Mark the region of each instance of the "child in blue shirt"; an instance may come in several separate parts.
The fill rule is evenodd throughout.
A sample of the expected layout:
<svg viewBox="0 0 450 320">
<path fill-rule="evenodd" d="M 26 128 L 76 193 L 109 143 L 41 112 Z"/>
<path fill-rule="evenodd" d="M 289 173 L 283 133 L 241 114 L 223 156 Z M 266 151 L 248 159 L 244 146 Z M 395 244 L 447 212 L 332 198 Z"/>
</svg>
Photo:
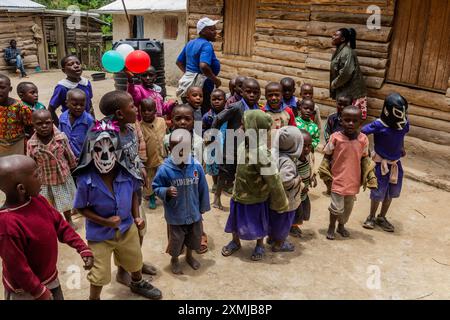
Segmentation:
<svg viewBox="0 0 450 320">
<path fill-rule="evenodd" d="M 82 68 L 81 63 L 77 56 L 71 55 L 66 55 L 61 61 L 62 72 L 67 75 L 66 79 L 59 81 L 50 100 L 48 109 L 52 114 L 55 125 L 58 127 L 59 123 L 56 111 L 61 105 L 62 109 L 62 113 L 68 109 L 66 102 L 67 100 L 67 92 L 72 89 L 78 88 L 84 91 L 86 95 L 86 101 L 85 108 L 95 119 L 94 110 L 92 107 L 92 102 L 93 94 L 91 82 L 86 78 L 82 77 Z"/>
<path fill-rule="evenodd" d="M 70 146 L 77 159 L 79 159 L 88 130 L 94 122 L 94 118 L 90 114 L 85 111 L 86 97 L 85 92 L 80 89 L 70 89 L 67 94 L 67 102 L 66 102 L 68 109 L 62 113 L 59 119 L 59 127 L 60 131 L 65 133 L 68 138 Z"/>
<path fill-rule="evenodd" d="M 203 230 L 202 229 L 202 214 L 210 210 L 209 194 L 208 186 L 202 165 L 192 157 L 190 135 L 188 131 L 181 129 L 177 129 L 170 135 L 169 142 L 169 146 L 172 153 L 159 168 L 152 185 L 154 191 L 164 204 L 165 218 L 168 226 L 169 240 L 168 252 L 171 256 L 171 269 L 174 274 L 182 274 L 182 270 L 178 257 L 182 253 L 184 245 L 186 247 L 186 262 L 195 270 L 200 269 L 200 264 L 193 256 L 193 250 L 200 250 Z"/>
<path fill-rule="evenodd" d="M 403 171 L 400 159 L 405 156 L 404 143 L 405 136 L 409 131 L 409 123 L 407 116 L 408 103 L 404 97 L 397 93 L 393 93 L 386 97 L 380 118 L 362 128 L 361 132 L 367 135 L 374 134 L 374 151 L 373 160 L 376 162 L 375 173 L 378 183 L 378 188 L 371 190 L 371 204 L 370 215 L 362 226 L 367 229 L 374 229 L 375 225 L 380 226 L 385 232 L 394 232 L 394 226 L 385 218 L 393 198 L 399 198 L 402 189 Z M 382 204 L 381 211 L 379 215 L 375 218 L 376 213 L 381 202 Z"/>
<path fill-rule="evenodd" d="M 101 124 L 92 128 L 91 139 L 86 142 L 86 147 L 90 152 L 90 158 L 78 167 L 77 190 L 74 205 L 86 219 L 86 238 L 96 258 L 92 269 L 87 276 L 90 284 L 90 300 L 99 300 L 103 286 L 109 284 L 111 277 L 111 254 L 114 254 L 115 263 L 131 274 L 130 291 L 151 299 L 161 299 L 161 292 L 142 277 L 143 260 L 140 245 L 138 229 L 144 228 L 144 221 L 139 215 L 139 205 L 137 192 L 141 187 L 141 183 L 122 166 L 118 159 L 118 129 L 110 122 L 102 122 Z"/>
</svg>

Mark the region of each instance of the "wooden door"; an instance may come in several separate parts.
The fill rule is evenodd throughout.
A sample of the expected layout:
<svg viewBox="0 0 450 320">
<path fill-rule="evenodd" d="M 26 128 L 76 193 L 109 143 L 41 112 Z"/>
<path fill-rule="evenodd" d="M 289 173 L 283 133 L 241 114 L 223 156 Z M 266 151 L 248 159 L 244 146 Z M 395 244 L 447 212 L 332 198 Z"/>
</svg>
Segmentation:
<svg viewBox="0 0 450 320">
<path fill-rule="evenodd" d="M 250 56 L 252 52 L 253 47 L 256 17 L 256 0 L 225 0 L 224 29 L 224 53 L 229 54 L 245 56 Z"/>
<path fill-rule="evenodd" d="M 398 0 L 395 16 L 394 31 L 391 46 L 390 65 L 387 79 L 392 82 L 416 86 L 425 89 L 432 89 L 442 91 L 447 89 L 450 72 L 450 0 Z"/>
</svg>

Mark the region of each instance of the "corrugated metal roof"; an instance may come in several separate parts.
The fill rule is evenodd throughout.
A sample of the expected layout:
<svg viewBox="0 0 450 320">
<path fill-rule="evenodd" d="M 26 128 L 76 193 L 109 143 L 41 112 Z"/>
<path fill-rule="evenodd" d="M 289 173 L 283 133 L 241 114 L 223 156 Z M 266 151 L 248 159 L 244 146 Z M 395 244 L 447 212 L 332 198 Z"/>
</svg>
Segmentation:
<svg viewBox="0 0 450 320">
<path fill-rule="evenodd" d="M 152 12 L 182 12 L 186 11 L 187 5 L 187 0 L 125 0 L 125 4 L 128 12 L 134 13 L 139 12 L 139 13 Z M 116 14 L 124 13 L 123 5 L 121 0 L 118 0 L 112 3 L 93 11 L 101 13 Z"/>
<path fill-rule="evenodd" d="M 45 6 L 29 0 L 1 0 L 0 3 L 0 10 L 17 11 L 36 11 L 36 10 L 40 11 L 46 8 L 45 7 Z"/>
</svg>

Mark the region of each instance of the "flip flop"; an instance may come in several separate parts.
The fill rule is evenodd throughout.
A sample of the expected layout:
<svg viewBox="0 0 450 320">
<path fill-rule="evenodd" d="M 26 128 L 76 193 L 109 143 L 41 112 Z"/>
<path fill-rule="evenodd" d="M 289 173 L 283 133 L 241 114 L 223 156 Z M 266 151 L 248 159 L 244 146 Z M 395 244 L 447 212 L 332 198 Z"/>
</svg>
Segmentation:
<svg viewBox="0 0 450 320">
<path fill-rule="evenodd" d="M 291 243 L 287 241 L 285 241 L 282 246 L 278 249 L 276 249 L 274 245 L 272 248 L 272 251 L 275 252 L 293 252 L 295 250 L 295 246 Z"/>
<path fill-rule="evenodd" d="M 196 250 L 196 253 L 199 254 L 203 254 L 207 252 L 208 250 L 208 243 L 206 234 L 203 234 L 201 238 L 201 245 L 199 250 Z"/>
<path fill-rule="evenodd" d="M 251 259 L 253 261 L 258 261 L 262 260 L 265 253 L 265 249 L 264 248 L 260 246 L 256 246 L 252 254 Z"/>
<path fill-rule="evenodd" d="M 225 257 L 231 256 L 233 254 L 238 251 L 241 247 L 241 245 L 239 245 L 235 242 L 234 241 L 230 241 L 227 245 L 222 248 L 222 255 Z"/>
</svg>

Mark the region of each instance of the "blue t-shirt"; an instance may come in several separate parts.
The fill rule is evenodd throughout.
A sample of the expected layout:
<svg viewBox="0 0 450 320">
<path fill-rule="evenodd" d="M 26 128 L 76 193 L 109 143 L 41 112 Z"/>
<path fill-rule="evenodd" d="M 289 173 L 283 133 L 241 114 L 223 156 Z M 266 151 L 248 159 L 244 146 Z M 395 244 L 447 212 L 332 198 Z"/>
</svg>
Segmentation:
<svg viewBox="0 0 450 320">
<path fill-rule="evenodd" d="M 206 63 L 210 66 L 213 73 L 217 76 L 220 71 L 220 63 L 215 54 L 213 46 L 209 41 L 201 37 L 190 41 L 189 41 L 183 49 L 177 59 L 180 62 L 185 66 L 187 71 L 195 73 L 201 73 L 200 67 L 200 63 Z M 214 83 L 210 79 L 206 79 L 204 87 L 211 92 L 214 88 Z"/>
<path fill-rule="evenodd" d="M 141 186 L 140 182 L 125 170 L 121 169 L 114 180 L 113 185 L 114 194 L 112 194 L 98 173 L 92 168 L 77 177 L 77 190 L 74 202 L 74 208 L 80 209 L 88 207 L 98 215 L 104 218 L 108 218 L 114 216 L 118 216 L 122 219 L 119 228 L 121 235 L 128 230 L 134 222 L 132 214 L 132 197 L 133 193 L 139 190 Z M 104 241 L 113 239 L 117 230 L 113 228 L 102 226 L 86 219 L 86 239 L 90 241 Z"/>
<path fill-rule="evenodd" d="M 88 113 L 85 110 L 82 115 L 74 121 L 72 126 L 70 122 L 69 111 L 67 110 L 62 113 L 59 119 L 59 127 L 60 131 L 64 132 L 68 138 L 70 146 L 75 156 L 79 159 L 86 136 L 88 130 L 94 122 L 94 118 Z"/>
<path fill-rule="evenodd" d="M 80 82 L 76 83 L 70 81 L 66 79 L 60 80 L 54 90 L 54 92 L 49 103 L 55 110 L 61 106 L 62 106 L 62 112 L 67 110 L 66 100 L 68 91 L 75 88 L 80 89 L 85 92 L 86 96 L 86 111 L 90 112 L 91 105 L 91 101 L 93 97 L 93 93 L 91 84 L 89 80 L 85 78 L 81 78 Z"/>
<path fill-rule="evenodd" d="M 383 124 L 379 118 L 373 122 L 367 125 L 362 128 L 361 132 L 367 135 L 374 134 L 374 146 L 375 152 L 383 158 L 391 161 L 395 161 L 400 159 L 402 155 L 402 151 L 404 146 L 404 140 L 405 136 L 409 131 L 409 121 L 402 130 L 393 129 Z"/>
</svg>

